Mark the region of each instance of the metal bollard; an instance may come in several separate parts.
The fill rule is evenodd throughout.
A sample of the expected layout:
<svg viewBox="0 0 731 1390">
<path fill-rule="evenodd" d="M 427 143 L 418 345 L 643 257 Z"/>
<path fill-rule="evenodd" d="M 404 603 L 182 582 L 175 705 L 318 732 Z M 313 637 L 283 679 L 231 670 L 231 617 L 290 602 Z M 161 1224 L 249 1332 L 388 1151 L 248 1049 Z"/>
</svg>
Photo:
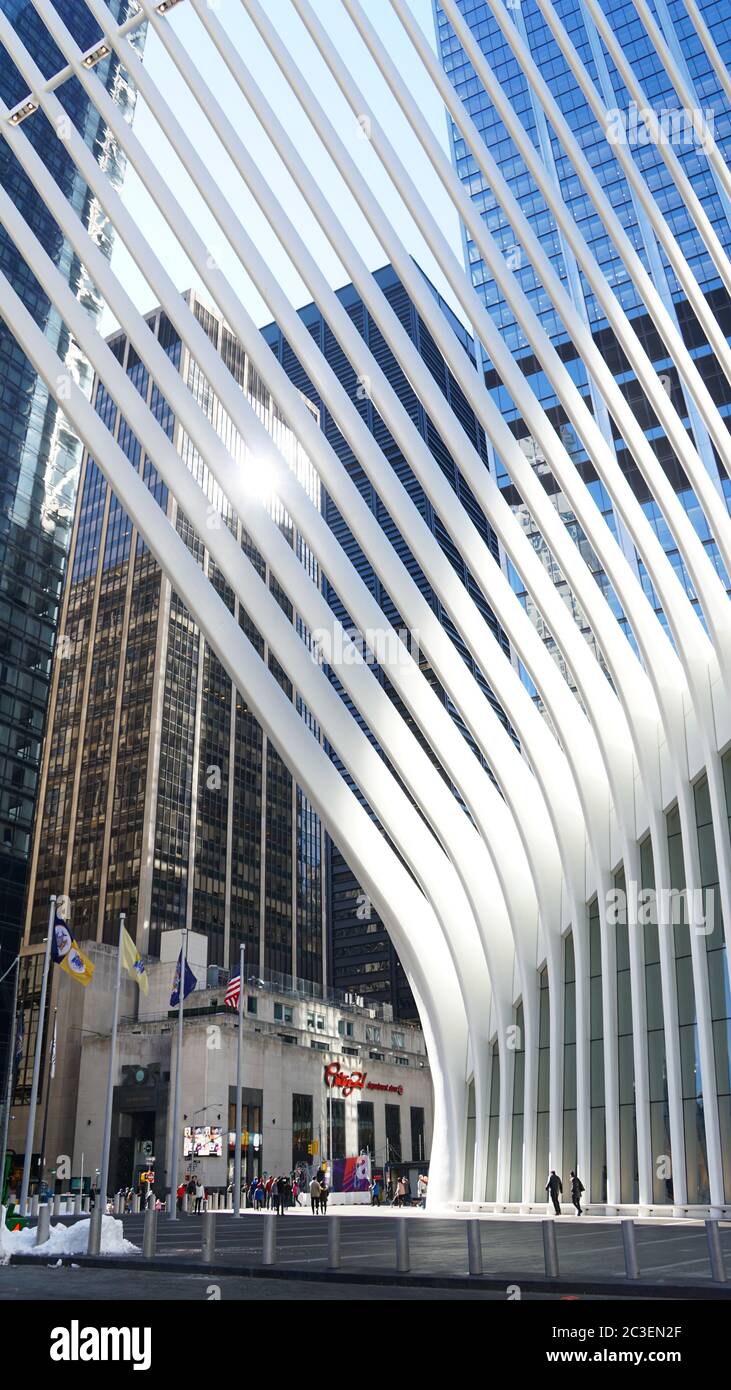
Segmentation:
<svg viewBox="0 0 731 1390">
<path fill-rule="evenodd" d="M 61 1213 L 61 1198 L 60 1194 L 55 1194 L 53 1200 L 53 1205 L 52 1212 L 53 1216 L 57 1218 Z"/>
<path fill-rule="evenodd" d="M 559 1278 L 559 1263 L 554 1220 L 550 1218 L 543 1218 L 542 1223 L 542 1228 L 545 1275 L 550 1278 Z"/>
<path fill-rule="evenodd" d="M 135 1214 L 139 1214 L 140 1210 L 140 1198 L 139 1194 L 135 1193 L 132 1200 L 132 1212 Z"/>
<path fill-rule="evenodd" d="M 265 1219 L 264 1222 L 262 1264 L 267 1265 L 273 1265 L 276 1261 L 276 1228 L 277 1222 L 273 1219 Z"/>
<path fill-rule="evenodd" d="M 479 1220 L 468 1220 L 467 1225 L 468 1263 L 469 1275 L 479 1276 L 483 1274 L 483 1264 L 481 1240 L 481 1226 Z"/>
<path fill-rule="evenodd" d="M 397 1272 L 405 1273 L 410 1271 L 410 1258 L 408 1224 L 406 1219 L 397 1219 L 396 1224 L 396 1266 Z"/>
<path fill-rule="evenodd" d="M 87 1255 L 92 1256 L 96 1256 L 100 1254 L 101 1248 L 102 1224 L 103 1208 L 100 1201 L 97 1201 L 91 1215 L 87 1248 Z"/>
<path fill-rule="evenodd" d="M 75 1195 L 74 1204 L 74 1215 L 79 1217 L 82 1213 L 82 1197 L 80 1191 Z"/>
<path fill-rule="evenodd" d="M 328 1269 L 339 1269 L 341 1262 L 341 1219 L 331 1215 L 327 1228 L 328 1245 L 327 1258 Z"/>
<path fill-rule="evenodd" d="M 705 1219 L 705 1225 L 711 1274 L 713 1282 L 726 1283 L 726 1274 L 723 1250 L 721 1245 L 718 1219 L 714 1218 Z"/>
<path fill-rule="evenodd" d="M 38 1210 L 38 1222 L 36 1232 L 36 1240 L 35 1244 L 39 1246 L 46 1243 L 50 1236 L 50 1221 L 51 1209 L 48 1203 L 42 1203 Z"/>
<path fill-rule="evenodd" d="M 38 1195 L 34 1195 L 31 1199 L 31 1203 L 30 1212 L 31 1217 L 37 1217 L 40 1203 Z"/>
<path fill-rule="evenodd" d="M 213 1263 L 215 1260 L 216 1248 L 216 1214 L 210 1210 L 203 1213 L 202 1230 L 202 1259 L 203 1263 Z"/>
<path fill-rule="evenodd" d="M 145 1212 L 143 1232 L 143 1257 L 147 1259 L 154 1258 L 156 1251 L 157 1219 L 157 1213 L 154 1206 L 149 1206 Z"/>
<path fill-rule="evenodd" d="M 640 1279 L 640 1271 L 636 1243 L 635 1221 L 630 1218 L 622 1218 L 621 1223 L 626 1275 L 628 1279 L 636 1280 Z"/>
</svg>

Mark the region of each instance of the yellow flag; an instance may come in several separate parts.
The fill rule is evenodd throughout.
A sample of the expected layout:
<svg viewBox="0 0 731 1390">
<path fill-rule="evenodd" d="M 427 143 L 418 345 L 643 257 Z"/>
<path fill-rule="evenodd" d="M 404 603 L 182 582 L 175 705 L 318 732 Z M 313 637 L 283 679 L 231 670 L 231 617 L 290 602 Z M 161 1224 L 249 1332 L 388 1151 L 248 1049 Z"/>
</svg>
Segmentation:
<svg viewBox="0 0 731 1390">
<path fill-rule="evenodd" d="M 95 967 L 91 961 L 78 947 L 73 940 L 71 946 L 60 962 L 61 968 L 71 977 L 86 987 L 91 981 Z"/>
<path fill-rule="evenodd" d="M 149 979 L 143 962 L 134 942 L 123 926 L 121 939 L 122 963 L 125 969 L 136 982 L 146 997 L 149 990 Z"/>
</svg>

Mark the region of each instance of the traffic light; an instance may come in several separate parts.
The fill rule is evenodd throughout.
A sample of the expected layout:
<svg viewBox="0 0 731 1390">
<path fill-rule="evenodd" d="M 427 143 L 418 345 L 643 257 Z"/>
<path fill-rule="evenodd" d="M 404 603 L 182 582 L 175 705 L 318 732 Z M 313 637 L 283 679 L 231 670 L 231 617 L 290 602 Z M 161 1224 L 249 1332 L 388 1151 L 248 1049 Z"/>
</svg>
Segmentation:
<svg viewBox="0 0 731 1390">
<path fill-rule="evenodd" d="M 308 1145 L 308 1153 L 313 1156 L 319 1152 L 319 1140 L 312 1140 Z"/>
</svg>

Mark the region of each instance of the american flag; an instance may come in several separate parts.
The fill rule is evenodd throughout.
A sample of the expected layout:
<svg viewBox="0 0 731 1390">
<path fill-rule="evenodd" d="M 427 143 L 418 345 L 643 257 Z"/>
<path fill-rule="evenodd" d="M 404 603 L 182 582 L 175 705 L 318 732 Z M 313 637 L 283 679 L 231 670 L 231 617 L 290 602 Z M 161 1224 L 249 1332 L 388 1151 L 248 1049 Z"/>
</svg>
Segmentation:
<svg viewBox="0 0 731 1390">
<path fill-rule="evenodd" d="M 235 1008 L 238 1007 L 241 985 L 241 981 L 240 974 L 231 978 L 227 987 L 224 1001 L 225 1005 Z"/>
</svg>

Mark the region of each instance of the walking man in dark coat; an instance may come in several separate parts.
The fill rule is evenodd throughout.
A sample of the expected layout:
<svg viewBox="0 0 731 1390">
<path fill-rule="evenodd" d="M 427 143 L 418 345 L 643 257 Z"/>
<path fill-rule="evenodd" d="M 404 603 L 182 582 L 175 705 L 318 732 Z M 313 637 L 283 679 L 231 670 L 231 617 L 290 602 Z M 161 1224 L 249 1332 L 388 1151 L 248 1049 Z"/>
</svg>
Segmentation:
<svg viewBox="0 0 731 1390">
<path fill-rule="evenodd" d="M 554 1170 L 552 1169 L 545 1189 L 548 1193 L 553 1204 L 555 1213 L 557 1216 L 561 1215 L 561 1208 L 558 1195 L 562 1193 L 562 1184 L 560 1179 Z"/>
<path fill-rule="evenodd" d="M 571 1200 L 576 1209 L 578 1217 L 582 1214 L 581 1201 L 581 1195 L 585 1190 L 575 1171 L 572 1170 L 570 1175 L 571 1183 Z"/>
</svg>

